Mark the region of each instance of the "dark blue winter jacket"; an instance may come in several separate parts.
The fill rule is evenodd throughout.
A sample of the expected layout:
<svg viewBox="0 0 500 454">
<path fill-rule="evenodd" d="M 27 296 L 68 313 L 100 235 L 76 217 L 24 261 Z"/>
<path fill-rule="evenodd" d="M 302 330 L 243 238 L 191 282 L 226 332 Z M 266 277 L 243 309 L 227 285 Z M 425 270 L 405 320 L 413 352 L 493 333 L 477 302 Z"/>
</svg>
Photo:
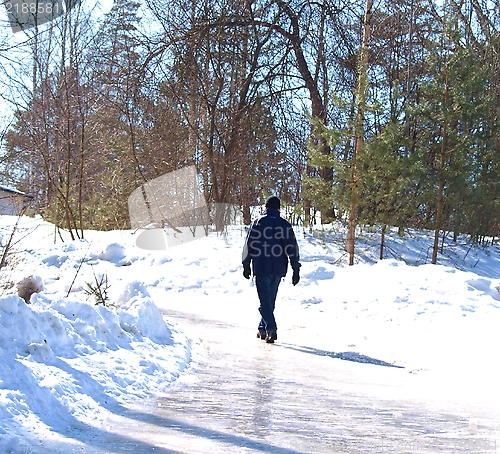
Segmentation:
<svg viewBox="0 0 500 454">
<path fill-rule="evenodd" d="M 298 244 L 291 224 L 280 216 L 280 212 L 276 209 L 268 208 L 264 215 L 254 221 L 247 235 L 243 251 L 242 263 L 244 268 L 249 268 L 252 262 L 253 272 L 254 275 L 272 275 L 282 277 L 286 275 L 289 260 L 293 270 L 298 271 L 300 266 Z"/>
</svg>

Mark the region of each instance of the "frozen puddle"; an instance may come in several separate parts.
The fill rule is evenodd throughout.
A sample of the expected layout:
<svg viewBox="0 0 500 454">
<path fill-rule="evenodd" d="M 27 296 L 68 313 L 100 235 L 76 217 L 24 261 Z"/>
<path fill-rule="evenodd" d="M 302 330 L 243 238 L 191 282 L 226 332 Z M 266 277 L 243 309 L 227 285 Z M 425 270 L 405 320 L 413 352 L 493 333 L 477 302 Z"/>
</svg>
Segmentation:
<svg viewBox="0 0 500 454">
<path fill-rule="evenodd" d="M 107 421 L 106 428 L 93 438 L 89 436 L 84 446 L 59 452 L 112 453 L 254 453 L 258 452 L 284 454 L 313 453 L 428 453 L 493 452 L 497 450 L 496 431 L 494 415 L 481 415 L 479 427 L 469 427 L 474 409 L 461 407 L 460 402 L 451 404 L 423 399 L 425 383 L 406 369 L 386 366 L 381 357 L 372 364 L 364 364 L 356 358 L 339 358 L 300 344 L 300 331 L 284 331 L 274 346 L 257 339 L 253 330 L 174 311 L 166 311 L 169 318 L 175 320 L 196 338 L 202 338 L 205 353 L 194 369 L 170 387 L 159 399 L 143 402 L 121 412 Z"/>
</svg>

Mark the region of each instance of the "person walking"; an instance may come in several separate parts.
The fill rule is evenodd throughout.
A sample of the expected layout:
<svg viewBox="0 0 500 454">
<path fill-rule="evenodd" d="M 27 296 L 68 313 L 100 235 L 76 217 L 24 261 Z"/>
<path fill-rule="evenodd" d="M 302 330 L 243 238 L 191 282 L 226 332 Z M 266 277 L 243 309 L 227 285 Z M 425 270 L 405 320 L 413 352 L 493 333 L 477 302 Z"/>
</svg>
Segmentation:
<svg viewBox="0 0 500 454">
<path fill-rule="evenodd" d="M 286 276 L 289 261 L 293 271 L 292 282 L 294 286 L 300 281 L 300 273 L 299 250 L 296 238 L 291 224 L 280 216 L 280 201 L 278 197 L 273 196 L 267 199 L 265 214 L 254 221 L 246 237 L 242 255 L 243 275 L 246 279 L 250 279 L 252 270 L 254 275 L 258 295 L 260 302 L 259 311 L 261 315 L 257 336 L 269 343 L 273 343 L 277 338 L 277 326 L 274 314 L 275 304 L 278 288 L 282 278 Z"/>
</svg>

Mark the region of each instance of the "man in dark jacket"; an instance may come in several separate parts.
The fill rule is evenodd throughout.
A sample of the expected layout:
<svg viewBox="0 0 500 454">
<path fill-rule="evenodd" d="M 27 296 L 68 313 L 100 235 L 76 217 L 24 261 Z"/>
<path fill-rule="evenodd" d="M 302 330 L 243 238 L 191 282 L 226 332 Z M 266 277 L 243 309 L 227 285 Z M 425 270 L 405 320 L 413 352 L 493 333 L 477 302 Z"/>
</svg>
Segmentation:
<svg viewBox="0 0 500 454">
<path fill-rule="evenodd" d="M 299 272 L 300 266 L 298 244 L 291 224 L 280 216 L 280 200 L 276 197 L 270 197 L 266 202 L 266 212 L 252 224 L 246 239 L 243 251 L 243 275 L 246 279 L 250 279 L 252 264 L 260 305 L 259 310 L 261 317 L 257 336 L 269 343 L 273 343 L 277 338 L 277 327 L 274 314 L 276 296 L 281 279 L 286 275 L 289 261 L 293 271 L 292 284 L 296 285 L 300 280 Z"/>
</svg>

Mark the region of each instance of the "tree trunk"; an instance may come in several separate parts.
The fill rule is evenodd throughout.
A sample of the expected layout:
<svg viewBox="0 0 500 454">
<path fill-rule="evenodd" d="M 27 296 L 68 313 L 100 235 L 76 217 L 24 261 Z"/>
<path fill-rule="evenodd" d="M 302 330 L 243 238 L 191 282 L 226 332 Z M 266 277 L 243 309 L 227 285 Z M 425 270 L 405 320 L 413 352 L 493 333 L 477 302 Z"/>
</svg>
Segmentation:
<svg viewBox="0 0 500 454">
<path fill-rule="evenodd" d="M 370 28 L 372 13 L 372 0 L 367 0 L 364 21 L 364 28 L 363 41 L 360 53 L 360 61 L 358 77 L 357 98 L 357 117 L 355 127 L 354 147 L 351 162 L 351 175 L 350 179 L 351 187 L 351 197 L 348 230 L 346 245 L 346 250 L 349 254 L 349 266 L 354 264 L 356 216 L 357 204 L 357 176 L 356 171 L 357 167 L 356 160 L 357 155 L 361 152 L 364 142 L 364 116 L 366 96 L 367 73 L 368 61 L 368 46 L 370 38 Z"/>
<path fill-rule="evenodd" d="M 445 161 L 447 150 L 448 119 L 445 116 L 443 127 L 443 137 L 441 145 L 440 156 L 439 178 L 438 185 L 437 199 L 434 240 L 432 258 L 431 264 L 436 264 L 439 246 L 439 234 L 441 229 L 444 197 L 445 174 L 444 176 Z M 448 84 L 449 78 L 448 69 L 445 78 L 445 109 L 447 108 L 449 101 L 449 88 Z"/>
<path fill-rule="evenodd" d="M 380 248 L 380 252 L 379 259 L 382 260 L 384 259 L 385 238 L 386 231 L 387 229 L 387 225 L 384 224 L 382 227 L 381 239 Z"/>
</svg>

